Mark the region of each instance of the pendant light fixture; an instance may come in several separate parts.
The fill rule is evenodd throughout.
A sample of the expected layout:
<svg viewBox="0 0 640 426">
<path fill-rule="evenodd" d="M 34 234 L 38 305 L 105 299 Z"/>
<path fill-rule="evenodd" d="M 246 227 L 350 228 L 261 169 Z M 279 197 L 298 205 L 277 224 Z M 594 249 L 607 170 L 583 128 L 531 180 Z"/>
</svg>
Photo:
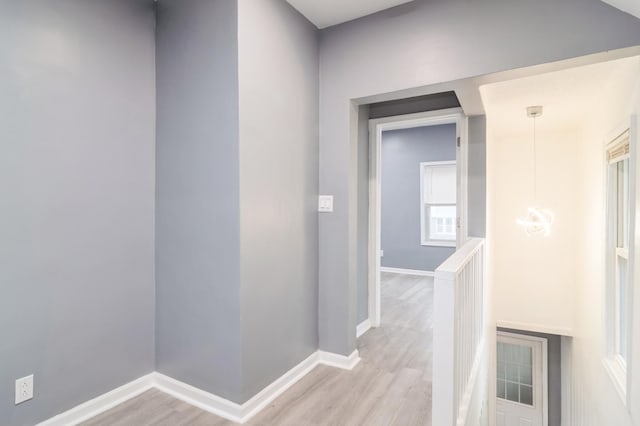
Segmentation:
<svg viewBox="0 0 640 426">
<path fill-rule="evenodd" d="M 531 106 L 527 108 L 527 116 L 533 119 L 533 198 L 534 206 L 527 209 L 527 215 L 523 218 L 517 219 L 516 223 L 524 227 L 526 233 L 530 236 L 537 235 L 548 236 L 550 233 L 550 229 L 554 219 L 554 214 L 549 209 L 543 208 L 537 206 L 537 161 L 536 138 L 536 119 L 542 115 L 543 106 Z"/>
</svg>

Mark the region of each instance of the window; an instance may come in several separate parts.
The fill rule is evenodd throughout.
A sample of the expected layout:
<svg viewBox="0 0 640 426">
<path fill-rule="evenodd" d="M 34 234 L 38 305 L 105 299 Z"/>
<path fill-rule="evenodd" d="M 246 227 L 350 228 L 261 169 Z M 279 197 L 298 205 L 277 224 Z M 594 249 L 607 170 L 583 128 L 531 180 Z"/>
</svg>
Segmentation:
<svg viewBox="0 0 640 426">
<path fill-rule="evenodd" d="M 421 244 L 437 246 L 456 246 L 457 213 L 456 202 L 457 190 L 456 177 L 457 171 L 455 161 L 445 161 L 441 162 L 420 163 L 421 217 Z"/>
<path fill-rule="evenodd" d="M 628 129 L 607 146 L 608 171 L 607 194 L 607 263 L 607 304 L 606 308 L 607 318 L 607 358 L 605 364 L 621 395 L 626 402 L 628 351 L 630 336 L 629 310 L 631 298 L 630 264 L 629 260 L 630 244 L 631 191 L 630 184 L 630 139 Z"/>
<path fill-rule="evenodd" d="M 527 345 L 520 345 L 497 341 L 497 398 L 531 406 L 534 406 L 533 395 L 534 386 L 533 379 L 533 348 Z"/>
</svg>

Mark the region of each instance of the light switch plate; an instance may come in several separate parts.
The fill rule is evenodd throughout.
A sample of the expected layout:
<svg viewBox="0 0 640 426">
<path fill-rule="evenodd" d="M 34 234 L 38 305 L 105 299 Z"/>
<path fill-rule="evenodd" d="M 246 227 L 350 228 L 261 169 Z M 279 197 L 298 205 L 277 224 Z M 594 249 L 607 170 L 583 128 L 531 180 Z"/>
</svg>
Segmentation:
<svg viewBox="0 0 640 426">
<path fill-rule="evenodd" d="M 318 205 L 318 211 L 321 212 L 327 213 L 329 212 L 333 212 L 333 196 L 331 195 L 321 195 L 319 196 Z"/>
</svg>

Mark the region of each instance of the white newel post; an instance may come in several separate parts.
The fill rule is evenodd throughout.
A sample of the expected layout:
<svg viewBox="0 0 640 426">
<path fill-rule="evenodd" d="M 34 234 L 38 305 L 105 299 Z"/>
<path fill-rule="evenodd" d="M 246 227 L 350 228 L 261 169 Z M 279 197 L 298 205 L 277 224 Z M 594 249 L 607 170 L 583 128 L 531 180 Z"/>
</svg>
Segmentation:
<svg viewBox="0 0 640 426">
<path fill-rule="evenodd" d="M 454 354 L 456 353 L 455 346 L 455 280 L 450 273 L 436 271 L 434 283 L 434 313 L 433 360 L 432 425 L 448 426 L 455 425 L 454 388 L 456 383 Z"/>
</svg>

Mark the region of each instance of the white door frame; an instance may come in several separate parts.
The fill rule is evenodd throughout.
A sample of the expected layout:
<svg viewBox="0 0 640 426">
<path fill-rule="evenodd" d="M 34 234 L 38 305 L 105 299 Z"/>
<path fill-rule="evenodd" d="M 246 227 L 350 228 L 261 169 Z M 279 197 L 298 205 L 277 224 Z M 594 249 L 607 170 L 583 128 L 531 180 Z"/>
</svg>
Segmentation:
<svg viewBox="0 0 640 426">
<path fill-rule="evenodd" d="M 467 239 L 467 216 L 468 212 L 467 199 L 468 128 L 467 119 L 460 107 L 435 111 L 381 118 L 369 120 L 369 225 L 368 284 L 369 301 L 368 306 L 369 320 L 372 327 L 378 327 L 380 323 L 380 260 L 381 230 L 380 218 L 381 200 L 381 161 L 381 140 L 383 131 L 447 124 L 456 124 L 456 136 L 458 143 L 456 150 L 457 178 L 457 204 L 459 224 L 457 230 L 457 248 L 461 247 Z"/>
<path fill-rule="evenodd" d="M 535 342 L 541 344 L 542 348 L 542 392 L 542 402 L 543 422 L 543 426 L 548 426 L 548 340 L 545 338 L 509 332 L 503 331 L 498 331 L 496 336 L 500 336 L 515 340 Z M 496 376 L 490 378 L 495 384 Z"/>
</svg>

